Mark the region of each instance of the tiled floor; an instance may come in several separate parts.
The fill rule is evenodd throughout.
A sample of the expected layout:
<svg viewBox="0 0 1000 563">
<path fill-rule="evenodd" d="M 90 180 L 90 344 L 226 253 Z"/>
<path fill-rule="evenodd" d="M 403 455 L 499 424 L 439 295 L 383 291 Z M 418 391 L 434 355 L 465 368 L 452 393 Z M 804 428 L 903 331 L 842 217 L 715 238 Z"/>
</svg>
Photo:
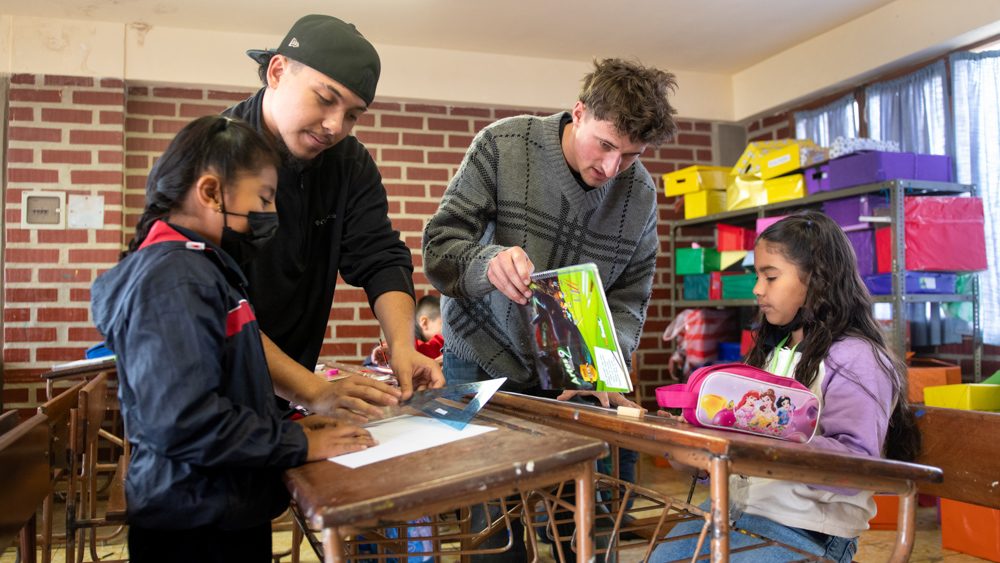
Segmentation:
<svg viewBox="0 0 1000 563">
<path fill-rule="evenodd" d="M 936 512 L 934 508 L 920 508 L 917 515 L 917 532 L 911 561 L 915 563 L 928 563 L 937 562 L 960 563 L 980 562 L 985 560 L 941 548 L 940 528 L 936 521 Z M 681 498 L 686 497 L 690 478 L 673 470 L 654 466 L 650 458 L 644 455 L 641 459 L 639 484 Z M 895 536 L 895 531 L 869 531 L 862 536 L 858 553 L 855 557 L 856 562 L 887 561 Z M 127 553 L 122 536 L 116 541 L 99 546 L 97 552 L 102 559 L 125 558 Z M 291 532 L 277 532 L 273 535 L 275 552 L 288 550 L 291 539 Z M 643 550 L 634 549 L 622 552 L 621 563 L 634 563 L 640 560 Z M 307 544 L 303 542 L 301 550 L 301 561 L 314 563 L 319 561 Z M 15 563 L 15 550 L 9 549 L 0 556 L 0 563 Z M 65 552 L 61 547 L 53 552 L 53 562 L 65 562 Z M 707 493 L 702 486 L 693 500 L 695 505 L 705 498 Z M 544 563 L 554 561 L 546 552 L 541 559 Z M 445 560 L 457 561 L 457 557 Z M 286 557 L 281 560 L 286 562 L 290 559 Z M 85 560 L 91 560 L 88 553 Z M 56 522 L 58 529 L 61 523 Z"/>
</svg>

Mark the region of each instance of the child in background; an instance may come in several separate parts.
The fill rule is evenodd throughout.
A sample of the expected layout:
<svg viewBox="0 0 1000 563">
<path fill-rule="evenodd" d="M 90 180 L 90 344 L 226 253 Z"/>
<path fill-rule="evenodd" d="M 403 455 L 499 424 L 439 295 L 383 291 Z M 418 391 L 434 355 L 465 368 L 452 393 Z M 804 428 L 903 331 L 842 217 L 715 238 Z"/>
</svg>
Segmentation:
<svg viewBox="0 0 1000 563">
<path fill-rule="evenodd" d="M 243 122 L 220 116 L 197 118 L 181 130 L 153 168 L 147 180 L 146 206 L 124 260 L 96 280 L 91 291 L 94 323 L 118 358 L 119 398 L 132 453 L 126 482 L 130 561 L 271 561 L 271 519 L 287 508 L 289 497 L 281 479 L 282 470 L 311 461 L 362 449 L 374 444 L 368 431 L 318 416 L 295 422 L 279 419 L 256 318 L 246 296 L 246 280 L 225 248 L 251 252 L 267 241 L 278 225 L 274 203 L 279 155 L 270 143 Z"/>
<path fill-rule="evenodd" d="M 810 445 L 843 453 L 912 461 L 919 451 L 919 436 L 906 400 L 906 368 L 886 347 L 882 333 L 873 316 L 871 299 L 857 271 L 855 254 L 841 228 L 825 215 L 814 210 L 794 214 L 770 226 L 758 237 L 754 253 L 758 281 L 753 289 L 760 309 L 760 328 L 746 363 L 766 369 L 773 355 L 788 355 L 794 363 L 794 378 L 811 389 L 824 403 L 819 432 Z M 857 548 L 857 538 L 876 512 L 872 492 L 830 488 L 787 481 L 734 475 L 730 483 L 731 513 L 734 527 L 756 533 L 834 561 L 850 562 Z M 803 556 L 776 545 L 730 555 L 733 562 L 801 560 Z M 653 552 L 652 563 L 692 557 L 697 538 L 663 543 Z M 734 531 L 730 535 L 730 549 L 758 545 L 763 541 Z M 668 538 L 699 531 L 702 522 L 692 521 L 676 526 Z M 777 349 L 784 342 L 791 348 Z M 702 553 L 708 553 L 707 541 Z"/>
<path fill-rule="evenodd" d="M 435 360 L 440 364 L 443 358 L 442 353 L 444 342 L 442 333 L 443 325 L 439 298 L 429 294 L 419 299 L 416 306 L 415 319 L 415 331 L 417 338 L 415 345 L 417 351 Z"/>
</svg>

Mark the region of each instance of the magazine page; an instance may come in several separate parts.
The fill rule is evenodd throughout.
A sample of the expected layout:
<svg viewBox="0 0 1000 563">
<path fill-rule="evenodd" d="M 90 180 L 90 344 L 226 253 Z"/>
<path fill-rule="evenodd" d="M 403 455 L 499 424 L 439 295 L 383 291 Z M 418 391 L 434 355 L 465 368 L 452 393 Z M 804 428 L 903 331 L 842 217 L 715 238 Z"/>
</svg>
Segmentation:
<svg viewBox="0 0 1000 563">
<path fill-rule="evenodd" d="M 525 308 L 533 335 L 532 341 L 540 385 L 546 389 L 578 389 L 627 393 L 631 391 L 631 381 L 618 342 L 601 280 L 595 264 L 583 264 L 533 274 L 531 284 L 532 296 Z"/>
</svg>

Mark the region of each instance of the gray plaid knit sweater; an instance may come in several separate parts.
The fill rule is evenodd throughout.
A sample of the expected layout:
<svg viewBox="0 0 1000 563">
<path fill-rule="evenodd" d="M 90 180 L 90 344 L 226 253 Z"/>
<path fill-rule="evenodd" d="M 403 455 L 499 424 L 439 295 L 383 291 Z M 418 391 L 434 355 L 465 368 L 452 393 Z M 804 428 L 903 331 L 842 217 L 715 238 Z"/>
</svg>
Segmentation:
<svg viewBox="0 0 1000 563">
<path fill-rule="evenodd" d="M 597 264 L 606 292 L 620 344 L 627 361 L 637 347 L 651 290 L 658 244 L 656 230 L 656 187 L 639 160 L 603 187 L 584 191 L 574 178 L 562 152 L 559 131 L 562 113 L 547 117 L 521 116 L 501 120 L 479 132 L 445 193 L 438 211 L 428 222 L 423 236 L 423 259 L 427 278 L 443 295 L 444 336 L 446 350 L 478 364 L 493 377 L 508 377 L 523 387 L 537 384 L 530 338 L 534 337 L 521 308 L 495 289 L 487 277 L 488 261 L 507 247 L 521 246 L 539 271 L 589 262 Z"/>
</svg>

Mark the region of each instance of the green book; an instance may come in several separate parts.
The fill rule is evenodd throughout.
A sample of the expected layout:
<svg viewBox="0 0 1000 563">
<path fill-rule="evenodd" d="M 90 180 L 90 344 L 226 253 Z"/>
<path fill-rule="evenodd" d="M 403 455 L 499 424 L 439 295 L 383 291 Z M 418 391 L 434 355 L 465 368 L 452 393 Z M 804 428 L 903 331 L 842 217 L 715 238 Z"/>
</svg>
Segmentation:
<svg viewBox="0 0 1000 563">
<path fill-rule="evenodd" d="M 531 281 L 532 297 L 524 308 L 533 334 L 531 340 L 535 358 L 535 364 L 541 387 L 545 389 L 575 389 L 629 393 L 632 389 L 631 380 L 618 341 L 602 283 L 596 265 L 588 263 L 532 274 Z"/>
</svg>

